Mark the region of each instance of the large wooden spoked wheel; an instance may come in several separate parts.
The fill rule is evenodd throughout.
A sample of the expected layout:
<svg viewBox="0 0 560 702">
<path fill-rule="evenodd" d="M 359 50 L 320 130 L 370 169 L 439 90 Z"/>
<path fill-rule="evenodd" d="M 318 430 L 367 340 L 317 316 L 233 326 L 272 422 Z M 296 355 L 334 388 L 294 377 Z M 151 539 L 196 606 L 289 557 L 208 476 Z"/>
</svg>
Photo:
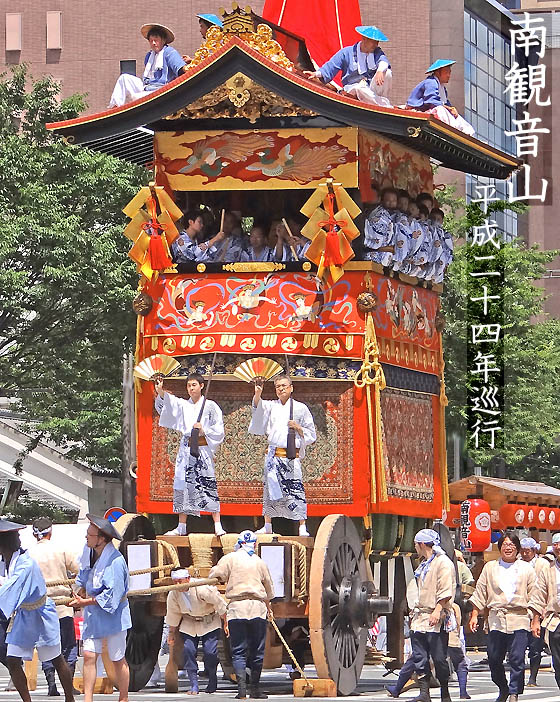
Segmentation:
<svg viewBox="0 0 560 702">
<path fill-rule="evenodd" d="M 150 597 L 129 598 L 129 602 L 132 622 L 132 628 L 127 632 L 126 658 L 130 672 L 129 691 L 134 692 L 141 690 L 147 683 L 150 678 L 158 658 L 161 642 L 163 627 L 163 616 L 152 615 L 150 607 Z M 148 540 L 155 540 L 155 531 L 152 523 L 146 516 L 135 514 L 125 514 L 116 521 L 115 527 L 123 537 L 123 543 L 135 541 L 142 537 Z"/>
<path fill-rule="evenodd" d="M 365 557 L 357 531 L 351 520 L 343 515 L 330 515 L 321 522 L 314 544 L 312 556 L 309 589 L 309 620 L 311 649 L 318 677 L 334 679 L 339 695 L 350 695 L 355 689 L 359 680 L 365 657 L 370 608 L 369 603 L 373 594 L 373 584 L 368 579 Z"/>
</svg>

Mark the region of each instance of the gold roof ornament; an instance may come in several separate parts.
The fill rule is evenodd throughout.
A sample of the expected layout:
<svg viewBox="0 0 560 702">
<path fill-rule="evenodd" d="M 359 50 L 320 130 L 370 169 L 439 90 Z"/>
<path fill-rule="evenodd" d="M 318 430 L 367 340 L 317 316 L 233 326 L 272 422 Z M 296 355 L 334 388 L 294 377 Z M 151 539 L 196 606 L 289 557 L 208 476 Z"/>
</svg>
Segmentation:
<svg viewBox="0 0 560 702">
<path fill-rule="evenodd" d="M 222 17 L 223 27 L 212 26 L 207 31 L 205 40 L 196 52 L 189 66 L 191 68 L 198 65 L 226 44 L 232 36 L 237 36 L 251 47 L 275 63 L 290 71 L 294 68 L 293 63 L 289 60 L 281 46 L 273 37 L 273 31 L 271 27 L 265 24 L 259 24 L 255 31 L 254 24 L 254 16 L 249 5 L 242 10 L 235 1 L 232 5 L 232 12 L 227 13 L 222 7 L 219 11 Z"/>
</svg>

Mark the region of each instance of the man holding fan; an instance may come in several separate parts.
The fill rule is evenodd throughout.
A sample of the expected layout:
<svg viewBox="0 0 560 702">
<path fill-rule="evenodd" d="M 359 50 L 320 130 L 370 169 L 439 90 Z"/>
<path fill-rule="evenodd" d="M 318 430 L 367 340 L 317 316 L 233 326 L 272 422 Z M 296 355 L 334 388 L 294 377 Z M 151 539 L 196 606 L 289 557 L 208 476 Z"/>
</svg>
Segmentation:
<svg viewBox="0 0 560 702">
<path fill-rule="evenodd" d="M 155 377 L 154 384 L 156 393 L 155 408 L 160 416 L 159 426 L 179 431 L 182 435 L 176 459 L 173 489 L 173 511 L 179 515 L 178 527 L 167 534 L 174 535 L 186 535 L 187 514 L 199 516 L 201 511 L 212 512 L 216 536 L 226 534 L 220 522 L 220 506 L 214 467 L 214 456 L 224 437 L 224 431 L 222 411 L 216 403 L 203 397 L 204 379 L 197 373 L 188 375 L 186 387 L 189 398 L 185 400 L 163 390 L 163 379 L 161 375 Z"/>
<path fill-rule="evenodd" d="M 256 376 L 254 394 L 252 402 L 252 418 L 249 428 L 249 433 L 260 435 L 267 434 L 269 445 L 265 459 L 264 473 L 263 513 L 265 521 L 264 527 L 259 531 L 263 533 L 272 533 L 272 517 L 281 517 L 299 521 L 299 536 L 310 536 L 306 528 L 307 506 L 302 476 L 301 460 L 304 456 L 306 447 L 314 443 L 316 439 L 316 432 L 312 415 L 308 406 L 292 399 L 293 387 L 290 376 L 282 374 L 273 379 L 278 400 L 270 401 L 261 399 L 264 383 L 264 378 Z"/>
</svg>

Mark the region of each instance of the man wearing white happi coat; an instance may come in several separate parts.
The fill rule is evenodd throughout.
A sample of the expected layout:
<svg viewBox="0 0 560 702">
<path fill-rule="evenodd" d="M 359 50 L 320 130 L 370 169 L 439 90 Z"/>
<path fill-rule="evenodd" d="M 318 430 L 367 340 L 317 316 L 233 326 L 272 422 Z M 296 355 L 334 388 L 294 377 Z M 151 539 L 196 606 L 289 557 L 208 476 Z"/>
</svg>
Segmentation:
<svg viewBox="0 0 560 702">
<path fill-rule="evenodd" d="M 158 426 L 179 431 L 182 435 L 176 459 L 173 489 L 173 511 L 180 516 L 177 528 L 167 533 L 171 535 L 185 535 L 187 515 L 199 516 L 201 511 L 210 512 L 213 518 L 216 536 L 226 534 L 220 522 L 220 505 L 214 468 L 214 456 L 224 437 L 223 415 L 219 406 L 211 400 L 206 401 L 202 393 L 204 386 L 204 378 L 198 374 L 190 374 L 187 379 L 188 400 L 176 397 L 170 393 L 163 390 L 163 380 L 160 375 L 154 382 L 156 394 L 155 407 L 160 416 Z M 199 456 L 191 455 L 190 444 L 193 429 L 198 429 L 199 437 Z M 198 418 L 203 407 L 202 417 Z"/>
<path fill-rule="evenodd" d="M 538 581 L 539 575 L 543 569 L 547 569 L 550 564 L 548 560 L 539 556 L 540 545 L 533 537 L 526 537 L 521 539 L 521 546 L 520 555 L 521 559 L 528 563 L 535 569 L 535 573 Z M 530 673 L 527 683 L 528 688 L 537 686 L 537 677 L 540 667 L 544 643 L 543 636 L 539 637 L 529 636 L 528 654 Z"/>
<path fill-rule="evenodd" d="M 520 543 L 518 536 L 505 534 L 498 542 L 500 558 L 485 565 L 477 582 L 475 592 L 469 600 L 473 607 L 469 623 L 470 630 L 474 633 L 478 627 L 478 614 L 486 608 L 488 611 L 488 660 L 492 680 L 499 690 L 497 702 L 517 702 L 518 696 L 523 693 L 524 685 L 525 651 L 528 645 L 530 627 L 529 604 L 536 582 L 535 570 L 531 565 L 518 558 Z M 504 659 L 507 652 L 510 669 L 510 680 L 508 686 L 504 666 Z"/>
<path fill-rule="evenodd" d="M 529 602 L 529 608 L 532 615 L 531 631 L 533 639 L 539 641 L 543 639 L 548 646 L 552 656 L 553 668 L 557 685 L 560 689 L 560 532 L 552 535 L 552 546 L 554 557 L 554 561 L 542 558 L 543 567 L 538 572 L 536 585 L 533 590 Z"/>
<path fill-rule="evenodd" d="M 278 400 L 270 401 L 260 399 L 264 384 L 262 379 L 255 379 L 255 389 L 252 405 L 252 418 L 249 428 L 249 433 L 260 435 L 267 435 L 269 444 L 264 465 L 264 474 L 263 513 L 266 525 L 256 533 L 272 533 L 272 517 L 281 517 L 299 521 L 299 536 L 310 536 L 306 529 L 307 507 L 300 460 L 304 457 L 306 447 L 314 443 L 316 439 L 316 431 L 312 415 L 308 407 L 292 398 L 293 387 L 291 379 L 286 375 L 281 375 L 273 380 Z M 287 458 L 288 434 L 291 429 L 295 432 L 296 458 Z"/>
</svg>

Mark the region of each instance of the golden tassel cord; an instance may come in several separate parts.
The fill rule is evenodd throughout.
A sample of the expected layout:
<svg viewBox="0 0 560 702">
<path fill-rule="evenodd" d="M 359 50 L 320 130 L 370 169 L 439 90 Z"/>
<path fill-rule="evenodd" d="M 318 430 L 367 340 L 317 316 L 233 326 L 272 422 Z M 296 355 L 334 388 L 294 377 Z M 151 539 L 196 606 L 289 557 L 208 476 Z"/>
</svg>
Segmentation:
<svg viewBox="0 0 560 702">
<path fill-rule="evenodd" d="M 355 386 L 359 388 L 365 388 L 368 416 L 368 429 L 370 444 L 371 496 L 372 502 L 382 501 L 388 501 L 382 431 L 382 420 L 380 398 L 380 393 L 386 386 L 383 369 L 379 360 L 379 347 L 377 341 L 372 315 L 368 311 L 366 319 L 365 346 L 363 363 L 354 381 Z M 373 388 L 374 393 L 373 402 L 371 392 Z"/>
</svg>

